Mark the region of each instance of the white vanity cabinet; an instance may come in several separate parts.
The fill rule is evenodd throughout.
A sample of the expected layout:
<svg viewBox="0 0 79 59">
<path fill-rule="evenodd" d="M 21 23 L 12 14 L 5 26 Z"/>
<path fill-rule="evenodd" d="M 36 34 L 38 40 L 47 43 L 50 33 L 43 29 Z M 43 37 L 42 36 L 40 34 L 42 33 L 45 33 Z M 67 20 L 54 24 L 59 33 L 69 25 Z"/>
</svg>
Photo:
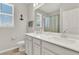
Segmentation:
<svg viewBox="0 0 79 59">
<path fill-rule="evenodd" d="M 41 45 L 41 41 L 39 39 L 33 38 L 33 55 L 41 55 L 41 49 L 42 49 Z"/>
<path fill-rule="evenodd" d="M 33 53 L 32 49 L 33 51 L 32 44 L 32 40 L 29 40 L 29 55 L 31 55 L 33 54 L 32 51 Z"/>
<path fill-rule="evenodd" d="M 29 43 L 27 37 L 25 37 L 25 53 L 28 54 L 29 54 Z"/>
<path fill-rule="evenodd" d="M 42 41 L 42 55 L 54 55 L 58 54 L 54 52 L 56 51 L 53 52 L 53 50 L 49 48 L 49 44 L 51 43 L 44 41 Z M 53 45 L 52 44 L 52 46 L 53 46 Z"/>
<path fill-rule="evenodd" d="M 25 44 L 26 48 L 25 46 L 26 50 L 27 51 L 25 51 L 27 55 L 79 55 L 79 52 L 68 48 L 57 44 L 50 42 L 44 40 L 46 39 L 42 40 L 44 39 L 41 39 L 34 37 L 26 35 L 26 37 L 25 41 L 26 43 Z M 49 40 L 50 40 L 50 39 L 49 38 Z"/>
<path fill-rule="evenodd" d="M 42 42 L 42 48 L 44 48 L 51 52 L 52 54 L 59 55 L 78 55 L 79 53 L 73 50 L 60 46 L 49 42 L 43 41 Z M 43 51 L 42 50 L 42 52 L 43 52 Z M 47 53 L 47 55 L 48 55 L 48 54 Z"/>
<path fill-rule="evenodd" d="M 33 42 L 32 37 L 28 36 L 27 35 L 25 41 L 26 45 L 25 43 L 26 48 L 25 52 L 27 53 L 25 54 L 32 55 L 33 50 L 32 52 L 33 49 L 32 46 L 33 45 L 32 40 Z"/>
</svg>

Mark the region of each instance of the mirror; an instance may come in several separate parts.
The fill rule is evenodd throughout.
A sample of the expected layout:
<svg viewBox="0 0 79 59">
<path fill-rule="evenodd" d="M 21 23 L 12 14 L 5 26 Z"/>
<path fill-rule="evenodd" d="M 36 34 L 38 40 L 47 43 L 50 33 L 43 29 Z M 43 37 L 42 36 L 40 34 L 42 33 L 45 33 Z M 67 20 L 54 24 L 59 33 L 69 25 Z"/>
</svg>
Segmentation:
<svg viewBox="0 0 79 59">
<path fill-rule="evenodd" d="M 49 32 L 55 32 L 59 33 L 60 32 L 59 25 L 59 19 L 60 21 L 59 14 L 59 9 L 51 11 L 53 10 L 49 9 L 52 7 L 49 8 L 50 5 L 53 5 L 51 4 L 46 4 L 40 8 L 36 10 L 35 11 L 35 27 L 36 31 L 40 31 Z M 53 11 L 55 11 L 54 13 L 53 15 Z M 47 8 L 47 12 L 46 9 L 45 8 Z M 42 5 L 43 5 L 43 4 L 42 3 Z M 35 6 L 34 5 L 34 7 L 35 7 Z M 55 12 L 56 12 L 56 13 L 55 14 Z"/>
<path fill-rule="evenodd" d="M 65 31 L 66 33 L 79 34 L 79 4 L 77 3 L 44 3 L 46 4 L 39 5 L 38 9 L 36 6 L 35 11 L 35 23 L 38 25 L 35 25 L 36 29 L 38 28 L 40 30 L 38 31 L 43 30 L 45 32 L 54 32 L 58 33 L 63 32 Z M 40 14 L 38 17 L 37 14 Z"/>
</svg>

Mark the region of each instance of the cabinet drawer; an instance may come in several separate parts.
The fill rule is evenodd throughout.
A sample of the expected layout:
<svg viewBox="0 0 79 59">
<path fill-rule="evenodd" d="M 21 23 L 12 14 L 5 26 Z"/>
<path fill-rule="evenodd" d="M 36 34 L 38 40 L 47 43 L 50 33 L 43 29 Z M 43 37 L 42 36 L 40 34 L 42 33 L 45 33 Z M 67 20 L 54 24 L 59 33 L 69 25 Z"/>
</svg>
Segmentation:
<svg viewBox="0 0 79 59">
<path fill-rule="evenodd" d="M 56 54 L 63 55 L 78 55 L 79 53 L 74 51 L 70 49 L 65 48 L 54 44 L 44 41 L 42 41 L 42 47 L 44 47 L 49 50 L 56 53 Z"/>
<path fill-rule="evenodd" d="M 36 45 L 40 45 L 40 39 L 33 38 L 33 43 L 38 44 Z"/>
<path fill-rule="evenodd" d="M 32 40 L 32 37 L 30 36 L 26 36 L 26 39 L 31 40 Z"/>
</svg>

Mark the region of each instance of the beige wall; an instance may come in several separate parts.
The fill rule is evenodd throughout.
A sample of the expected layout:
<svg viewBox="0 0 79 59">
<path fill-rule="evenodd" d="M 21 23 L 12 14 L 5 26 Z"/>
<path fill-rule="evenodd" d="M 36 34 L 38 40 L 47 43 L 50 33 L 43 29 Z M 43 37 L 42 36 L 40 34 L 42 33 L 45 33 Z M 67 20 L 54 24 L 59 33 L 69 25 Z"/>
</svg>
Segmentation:
<svg viewBox="0 0 79 59">
<path fill-rule="evenodd" d="M 0 51 L 3 50 L 10 48 L 14 46 L 16 46 L 16 42 L 23 39 L 24 37 L 24 33 L 27 32 L 27 23 L 29 19 L 27 18 L 28 14 L 27 11 L 28 13 L 28 5 L 30 4 L 22 4 L 18 3 L 20 4 L 13 4 L 14 6 L 14 18 L 15 26 L 12 28 L 0 28 Z M 19 20 L 20 18 L 20 14 L 24 14 L 23 15 L 24 20 L 23 21 Z M 12 40 L 13 39 L 15 40 Z"/>
</svg>

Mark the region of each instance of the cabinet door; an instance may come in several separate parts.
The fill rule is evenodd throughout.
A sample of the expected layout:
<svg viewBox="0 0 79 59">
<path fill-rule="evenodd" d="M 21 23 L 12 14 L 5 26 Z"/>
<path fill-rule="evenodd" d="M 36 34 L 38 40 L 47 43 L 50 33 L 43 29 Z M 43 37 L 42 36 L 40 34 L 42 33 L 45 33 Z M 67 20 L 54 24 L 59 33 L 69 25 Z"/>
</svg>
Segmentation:
<svg viewBox="0 0 79 59">
<path fill-rule="evenodd" d="M 40 46 L 37 45 L 33 43 L 33 55 L 40 55 L 41 53 L 40 54 L 41 50 L 40 52 Z"/>
<path fill-rule="evenodd" d="M 28 44 L 29 42 L 28 53 L 30 55 L 32 55 L 32 49 L 33 51 L 32 46 L 32 41 L 29 40 Z"/>
<path fill-rule="evenodd" d="M 32 49 L 33 51 L 32 46 L 32 37 L 26 36 L 25 43 L 25 47 L 26 51 L 25 49 L 26 54 L 31 55 L 32 55 Z"/>
<path fill-rule="evenodd" d="M 50 51 L 46 50 L 48 49 L 42 48 L 42 55 L 56 55 Z"/>
<path fill-rule="evenodd" d="M 29 42 L 27 38 L 25 38 L 25 53 L 28 54 L 29 50 Z"/>
</svg>

